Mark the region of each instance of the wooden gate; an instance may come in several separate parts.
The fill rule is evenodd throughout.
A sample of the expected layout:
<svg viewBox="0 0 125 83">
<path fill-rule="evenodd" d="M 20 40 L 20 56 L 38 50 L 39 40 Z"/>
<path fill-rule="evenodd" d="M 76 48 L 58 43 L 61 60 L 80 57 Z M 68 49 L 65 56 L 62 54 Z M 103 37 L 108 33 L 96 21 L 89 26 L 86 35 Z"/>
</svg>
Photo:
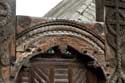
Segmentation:
<svg viewBox="0 0 125 83">
<path fill-rule="evenodd" d="M 22 68 L 17 78 L 17 82 L 15 83 L 97 83 L 97 76 L 93 73 L 88 70 L 90 69 L 87 69 L 85 60 L 87 60 L 87 58 L 82 55 L 75 50 L 70 47 L 67 47 L 67 49 L 65 49 L 65 52 L 62 52 L 60 48 L 57 46 L 55 47 L 51 47 L 53 48 L 48 49 L 47 53 L 42 53 L 44 54 L 39 53 L 33 57 L 27 62 L 29 63 L 24 63 L 28 66 L 22 67 Z M 83 59 L 84 59 L 84 61 L 80 60 Z"/>
<path fill-rule="evenodd" d="M 30 67 L 28 68 L 23 68 L 21 72 L 18 77 L 17 82 L 18 83 L 96 83 L 96 76 L 94 74 L 87 70 L 85 66 L 80 62 L 73 59 L 61 59 L 53 58 L 51 59 L 47 58 L 43 58 L 38 61 L 32 62 Z"/>
</svg>

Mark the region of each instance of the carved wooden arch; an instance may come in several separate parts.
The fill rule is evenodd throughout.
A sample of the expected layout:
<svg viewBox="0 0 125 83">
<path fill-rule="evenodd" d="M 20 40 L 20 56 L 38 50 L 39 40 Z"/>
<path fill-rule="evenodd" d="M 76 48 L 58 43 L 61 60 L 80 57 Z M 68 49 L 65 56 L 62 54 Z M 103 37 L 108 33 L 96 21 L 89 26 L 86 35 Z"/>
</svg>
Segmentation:
<svg viewBox="0 0 125 83">
<path fill-rule="evenodd" d="M 104 71 L 105 66 L 106 65 L 101 63 L 105 62 L 104 47 L 104 43 L 102 39 L 96 34 L 92 32 L 84 26 L 77 23 L 73 21 L 63 20 L 55 20 L 57 21 L 52 21 L 40 24 L 29 28 L 21 33 L 17 36 L 17 58 L 16 62 L 17 68 L 21 66 L 21 63 L 24 63 L 27 58 L 32 57 L 34 56 L 31 56 L 35 53 L 40 53 L 38 52 L 44 53 L 50 48 L 54 46 L 60 45 L 59 46 L 62 51 L 68 46 L 70 46 L 78 51 L 79 53 L 89 55 L 87 56 L 93 59 L 94 59 L 97 64 L 101 69 L 103 72 L 104 77 L 106 72 Z M 17 69 L 17 73 L 19 70 L 20 69 Z M 20 48 L 24 48 L 25 49 L 20 49 Z"/>
<path fill-rule="evenodd" d="M 80 53 L 75 49 L 70 46 L 67 46 L 67 48 L 70 48 L 68 57 L 64 57 L 67 55 L 61 55 L 61 56 L 57 54 L 56 56 L 60 56 L 57 58 L 56 59 L 64 58 L 65 60 L 68 59 L 66 60 L 71 59 L 69 60 L 74 59 L 76 59 L 77 62 L 77 59 L 83 62 L 84 63 L 83 66 L 84 64 L 86 68 L 87 66 L 87 70 L 94 73 L 97 77 L 97 82 L 101 82 L 103 83 L 107 82 L 104 80 L 106 79 L 104 73 L 97 63 L 95 62 L 97 61 L 92 60 L 94 59 L 90 57 L 85 53 L 82 54 Z M 51 48 L 58 49 L 58 50 L 51 54 L 52 53 L 48 53 L 49 49 L 50 50 L 50 47 L 47 51 L 47 52 L 44 53 L 39 50 L 39 52 L 33 53 L 28 56 L 29 57 L 24 58 L 23 63 L 22 61 L 21 67 L 20 67 L 16 77 L 15 79 L 15 81 L 17 77 L 18 79 L 19 72 L 20 74 L 22 70 L 23 72 L 23 68 L 29 68 L 31 67 L 31 63 L 41 60 L 40 59 L 42 56 L 44 59 L 49 57 L 49 59 L 54 58 L 55 60 L 55 55 L 53 54 L 56 54 L 60 49 L 61 54 L 66 54 L 62 51 L 61 51 L 62 49 L 57 45 L 58 46 L 51 47 Z M 71 52 L 71 56 L 69 58 L 69 56 Z M 94 72 L 97 71 L 99 72 Z M 73 56 L 72 54 L 73 52 Z M 90 81 L 92 81 L 91 79 Z"/>
</svg>

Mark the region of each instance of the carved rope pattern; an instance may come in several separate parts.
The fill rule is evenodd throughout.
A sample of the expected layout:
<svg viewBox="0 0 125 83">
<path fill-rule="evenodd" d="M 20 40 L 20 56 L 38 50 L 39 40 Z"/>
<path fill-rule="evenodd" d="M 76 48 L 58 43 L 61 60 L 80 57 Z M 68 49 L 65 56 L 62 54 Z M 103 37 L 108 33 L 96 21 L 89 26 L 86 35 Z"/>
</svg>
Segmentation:
<svg viewBox="0 0 125 83">
<path fill-rule="evenodd" d="M 75 37 L 79 39 L 83 39 L 94 46 L 102 53 L 104 53 L 103 47 L 101 47 L 101 44 L 103 44 L 98 42 L 98 43 L 96 42 L 99 40 L 97 40 L 92 37 L 93 36 L 83 31 L 82 32 L 83 33 L 85 34 L 80 34 L 81 32 L 79 33 L 77 31 L 80 29 L 75 29 L 77 30 L 73 29 L 76 31 L 72 31 L 73 30 L 70 25 L 70 28 L 67 26 L 62 26 L 64 25 L 58 26 L 56 24 L 55 28 L 54 25 L 51 27 L 44 27 L 31 31 L 23 36 L 24 37 L 20 37 L 17 41 L 17 47 L 18 47 L 25 44 L 26 46 L 24 47 L 26 47 L 30 44 L 32 44 L 36 42 L 35 40 L 38 40 L 39 37 L 42 37 L 56 35 L 61 35 L 59 36 L 63 35 L 67 35 Z M 59 30 L 57 28 L 59 28 L 60 27 L 62 29 L 64 30 Z M 57 29 L 58 30 L 55 30 L 53 29 Z M 67 30 L 64 29 L 68 28 L 67 29 Z M 68 30 L 72 30 L 70 31 Z M 44 30 L 45 29 L 47 30 Z"/>
</svg>

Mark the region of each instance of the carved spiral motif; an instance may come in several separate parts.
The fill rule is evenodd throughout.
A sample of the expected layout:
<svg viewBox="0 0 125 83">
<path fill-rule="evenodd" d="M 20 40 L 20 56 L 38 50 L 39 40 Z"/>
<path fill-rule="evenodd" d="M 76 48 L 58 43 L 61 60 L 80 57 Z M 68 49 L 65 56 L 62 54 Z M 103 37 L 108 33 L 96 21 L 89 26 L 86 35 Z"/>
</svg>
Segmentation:
<svg viewBox="0 0 125 83">
<path fill-rule="evenodd" d="M 10 14 L 11 10 L 9 4 L 5 2 L 1 1 L 0 2 L 0 26 L 3 26 L 7 24 L 10 17 Z"/>
</svg>

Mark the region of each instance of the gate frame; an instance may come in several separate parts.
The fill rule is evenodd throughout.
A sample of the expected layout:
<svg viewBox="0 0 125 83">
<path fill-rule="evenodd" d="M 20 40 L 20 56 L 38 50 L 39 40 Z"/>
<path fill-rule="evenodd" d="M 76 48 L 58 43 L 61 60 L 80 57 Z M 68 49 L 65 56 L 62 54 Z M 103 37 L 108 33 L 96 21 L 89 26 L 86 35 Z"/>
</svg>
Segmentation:
<svg viewBox="0 0 125 83">
<path fill-rule="evenodd" d="M 106 71 L 103 69 L 107 68 L 105 67 L 105 63 L 100 63 L 103 61 L 105 62 L 105 57 L 106 57 L 104 53 L 104 40 L 98 35 L 93 32 L 83 25 L 75 21 L 67 20 L 57 19 L 59 20 L 53 20 L 48 22 L 42 23 L 39 24 L 28 28 L 17 35 L 17 52 L 20 51 L 22 51 L 22 53 L 21 55 L 25 57 L 19 59 L 17 56 L 16 66 L 15 64 L 16 70 L 15 72 L 16 78 L 23 64 L 27 63 L 29 60 L 31 58 L 37 54 L 38 52 L 39 54 L 38 49 L 41 49 L 41 52 L 44 53 L 50 48 L 53 46 L 60 45 L 60 47 L 62 50 L 66 47 L 65 44 L 70 46 L 71 44 L 66 43 L 66 42 L 64 43 L 64 39 L 66 39 L 61 35 L 63 34 L 63 36 L 67 35 L 67 34 L 72 38 L 77 39 L 75 40 L 80 40 L 81 44 L 80 42 L 81 46 L 84 42 L 87 46 L 88 45 L 87 56 L 94 60 L 94 61 L 93 65 L 98 65 L 100 68 L 104 77 L 104 79 L 108 79 L 106 77 Z M 38 44 L 37 41 L 42 40 L 39 36 L 39 40 L 34 38 L 38 37 L 40 34 L 44 35 L 41 37 L 44 38 L 43 40 L 49 36 L 53 37 L 53 36 L 57 37 L 56 41 L 55 43 L 53 40 L 51 40 L 55 38 L 53 38 L 50 40 L 50 42 L 45 43 L 42 48 L 37 46 L 41 46 L 43 44 Z M 79 48 L 80 44 L 78 47 L 76 44 L 77 48 L 75 48 L 78 52 L 84 55 L 85 55 L 85 49 L 87 48 Z M 26 52 L 27 48 L 29 51 L 29 48 L 27 47 L 32 46 L 30 47 L 34 46 L 31 44 L 36 43 L 39 45 L 33 47 L 36 47 L 34 48 L 30 48 L 30 52 Z M 50 30 L 51 34 L 45 35 L 44 31 L 45 32 L 49 32 Z M 96 57 L 92 56 L 94 51 L 96 53 L 97 51 Z M 81 37 L 77 37 L 78 35 L 74 33 L 78 33 L 80 36 Z M 103 57 L 102 60 L 101 60 L 97 57 Z M 24 46 L 22 47 L 21 48 L 25 48 L 20 50 L 20 45 L 21 46 Z M 68 33 L 65 32 L 68 31 L 72 31 L 68 34 Z M 62 40 L 59 39 L 58 37 L 62 37 L 62 39 Z M 33 30 L 34 32 L 35 33 L 31 34 Z M 25 45 L 21 42 L 25 42 Z M 25 41 L 27 41 L 29 42 L 27 44 Z M 62 43 L 61 43 L 58 41 L 63 41 Z M 60 25 L 60 27 L 62 28 L 58 29 Z M 94 45 L 98 47 L 96 47 L 92 46 Z M 57 34 L 59 31 L 60 33 L 58 34 Z M 28 40 L 27 40 L 27 36 L 28 38 L 29 40 Z M 74 42 L 72 41 L 70 40 L 70 42 Z M 49 27 L 51 28 L 46 28 Z M 30 38 L 31 40 L 30 42 Z M 53 32 L 55 33 L 52 33 Z M 36 37 L 35 36 L 36 34 Z M 96 61 L 96 64 L 95 63 Z"/>
</svg>

